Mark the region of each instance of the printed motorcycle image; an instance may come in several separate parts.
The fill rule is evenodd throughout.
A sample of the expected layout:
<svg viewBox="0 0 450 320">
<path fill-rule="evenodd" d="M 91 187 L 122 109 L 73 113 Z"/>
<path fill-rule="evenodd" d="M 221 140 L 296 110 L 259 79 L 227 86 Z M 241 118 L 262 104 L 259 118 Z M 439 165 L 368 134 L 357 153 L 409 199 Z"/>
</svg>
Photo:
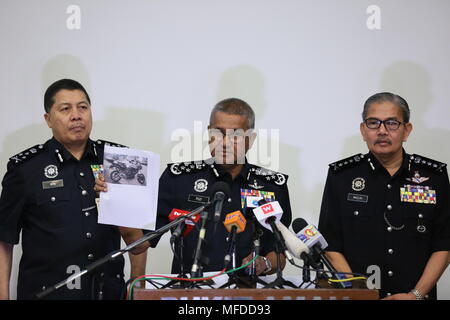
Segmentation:
<svg viewBox="0 0 450 320">
<path fill-rule="evenodd" d="M 136 178 L 141 185 L 145 185 L 145 178 L 144 174 L 140 172 L 142 166 L 139 162 L 135 160 L 130 161 L 130 166 L 127 166 L 126 163 L 118 161 L 113 161 L 109 168 L 111 169 L 110 177 L 113 182 L 118 183 L 122 179 L 130 180 Z"/>
</svg>

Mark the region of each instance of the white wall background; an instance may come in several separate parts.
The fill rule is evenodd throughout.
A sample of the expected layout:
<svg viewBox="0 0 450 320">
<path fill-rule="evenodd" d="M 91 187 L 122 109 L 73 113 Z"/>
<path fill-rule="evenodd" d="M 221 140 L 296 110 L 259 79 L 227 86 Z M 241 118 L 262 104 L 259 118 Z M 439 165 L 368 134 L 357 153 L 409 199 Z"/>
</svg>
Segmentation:
<svg viewBox="0 0 450 320">
<path fill-rule="evenodd" d="M 133 0 L 129 1 L 107 0 L 42 0 L 38 1 L 2 0 L 0 4 L 0 172 L 4 175 L 8 158 L 30 146 L 48 140 L 50 133 L 43 120 L 43 93 L 49 84 L 62 77 L 74 78 L 84 84 L 91 96 L 95 121 L 92 136 L 160 153 L 163 164 L 170 161 L 172 131 L 181 128 L 193 131 L 195 120 L 207 122 L 210 110 L 219 99 L 233 96 L 247 100 L 256 110 L 258 128 L 280 129 L 280 171 L 288 174 L 294 219 L 300 216 L 316 224 L 328 163 L 366 150 L 358 131 L 363 101 L 374 93 L 387 90 L 403 95 L 410 104 L 414 131 L 405 147 L 409 153 L 417 153 L 449 163 L 450 75 L 450 2 L 446 0 L 308 0 L 228 0 Z M 168 272 L 171 259 L 167 236 L 157 248 L 149 252 L 147 272 Z M 365 11 L 372 4 L 381 9 L 381 30 L 370 30 L 366 24 L 371 15 Z M 446 270 L 439 287 L 439 298 L 450 299 L 450 273 Z M 65 12 L 70 5 L 77 5 L 80 10 L 80 29 L 70 30 L 73 14 Z M 16 245 L 11 296 L 15 297 L 15 284 L 21 251 Z M 286 274 L 296 274 L 297 270 L 288 267 Z"/>
</svg>

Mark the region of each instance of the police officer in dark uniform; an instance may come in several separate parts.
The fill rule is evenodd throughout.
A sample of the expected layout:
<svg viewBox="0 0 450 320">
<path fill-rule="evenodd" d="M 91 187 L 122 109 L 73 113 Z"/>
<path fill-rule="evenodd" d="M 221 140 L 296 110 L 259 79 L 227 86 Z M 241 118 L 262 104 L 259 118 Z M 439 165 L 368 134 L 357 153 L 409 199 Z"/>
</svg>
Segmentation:
<svg viewBox="0 0 450 320">
<path fill-rule="evenodd" d="M 99 140 L 95 142 L 89 139 L 92 123 L 90 100 L 86 91 L 78 82 L 68 79 L 62 79 L 52 84 L 45 93 L 45 118 L 53 133 L 53 138 L 44 143 L 28 149 L 10 159 L 3 181 L 3 187 L 0 202 L 0 276 L 2 280 L 1 297 L 8 299 L 13 245 L 19 243 L 19 235 L 22 230 L 22 256 L 19 269 L 17 293 L 18 299 L 34 299 L 36 294 L 44 289 L 61 281 L 111 252 L 120 248 L 120 234 L 117 227 L 97 224 L 97 209 L 95 200 L 93 166 L 102 164 L 105 141 Z M 50 294 L 46 299 L 118 299 L 124 283 L 123 274 L 124 260 L 120 258 Z"/>
<path fill-rule="evenodd" d="M 422 156 L 406 153 L 402 146 L 407 139 L 412 129 L 412 125 L 409 121 L 410 111 L 407 103 L 401 96 L 385 92 L 371 96 L 365 103 L 360 130 L 370 152 L 366 154 L 359 154 L 330 164 L 321 207 L 319 227 L 329 243 L 327 253 L 335 267 L 340 271 L 347 272 L 370 273 L 369 283 L 380 287 L 380 296 L 389 299 L 436 299 L 436 283 L 446 267 L 450 246 L 449 180 L 445 164 Z"/>
<path fill-rule="evenodd" d="M 157 229 L 170 222 L 169 215 L 173 209 L 190 211 L 212 200 L 211 190 L 216 182 L 224 181 L 229 184 L 231 192 L 229 196 L 231 202 L 225 202 L 219 224 L 215 225 L 213 219 L 208 220 L 206 227 L 206 236 L 203 254 L 206 258 L 203 262 L 203 271 L 221 271 L 224 267 L 224 258 L 227 253 L 228 246 L 227 241 L 228 233 L 223 224 L 226 215 L 240 209 L 247 221 L 246 229 L 237 235 L 236 244 L 236 267 L 252 259 L 253 245 L 255 230 L 260 230 L 258 222 L 254 220 L 252 209 L 247 207 L 245 201 L 246 197 L 250 195 L 266 195 L 269 201 L 274 200 L 279 201 L 284 212 L 281 220 L 287 227 L 291 221 L 291 213 L 286 175 L 259 167 L 248 163 L 245 156 L 255 138 L 256 133 L 244 134 L 254 127 L 254 113 L 250 106 L 244 101 L 234 98 L 220 101 L 212 111 L 210 121 L 210 147 L 213 158 L 203 161 L 170 164 L 163 173 L 160 179 L 157 224 Z M 256 260 L 256 274 L 274 273 L 277 261 L 274 246 L 275 242 L 272 232 L 262 229 L 260 257 Z M 188 274 L 191 270 L 199 232 L 198 227 L 193 229 L 183 237 L 183 261 L 178 260 L 180 249 L 176 246 L 175 251 L 176 255 L 172 264 L 172 273 L 180 273 L 181 265 Z M 281 268 L 285 266 L 285 260 L 283 255 Z M 152 246 L 156 246 L 156 241 L 152 241 Z M 213 213 L 210 209 L 209 216 L 211 217 Z"/>
</svg>

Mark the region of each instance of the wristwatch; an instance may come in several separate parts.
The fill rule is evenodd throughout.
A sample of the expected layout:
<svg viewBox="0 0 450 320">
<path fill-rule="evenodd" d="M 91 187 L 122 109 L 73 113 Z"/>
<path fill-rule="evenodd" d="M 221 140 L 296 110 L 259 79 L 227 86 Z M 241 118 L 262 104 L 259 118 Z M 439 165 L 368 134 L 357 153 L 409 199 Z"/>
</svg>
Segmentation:
<svg viewBox="0 0 450 320">
<path fill-rule="evenodd" d="M 270 260 L 263 256 L 262 258 L 264 261 L 266 265 L 266 268 L 263 272 L 263 274 L 265 274 L 269 273 L 272 269 L 272 265 L 270 261 Z"/>
<path fill-rule="evenodd" d="M 416 297 L 416 300 L 424 300 L 424 298 L 420 291 L 417 289 L 413 289 L 412 291 L 411 289 L 411 293 Z"/>
</svg>

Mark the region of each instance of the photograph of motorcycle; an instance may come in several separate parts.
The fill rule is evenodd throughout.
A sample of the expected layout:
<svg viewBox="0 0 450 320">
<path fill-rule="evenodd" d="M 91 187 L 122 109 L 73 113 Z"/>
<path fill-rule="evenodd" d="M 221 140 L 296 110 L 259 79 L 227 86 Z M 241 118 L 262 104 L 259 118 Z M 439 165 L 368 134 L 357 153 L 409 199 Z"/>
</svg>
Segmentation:
<svg viewBox="0 0 450 320">
<path fill-rule="evenodd" d="M 106 182 L 117 184 L 138 185 L 146 186 L 146 177 L 148 160 L 144 157 L 133 156 L 112 154 L 105 153 L 105 164 L 107 162 L 110 164 L 105 166 L 105 176 Z"/>
</svg>

